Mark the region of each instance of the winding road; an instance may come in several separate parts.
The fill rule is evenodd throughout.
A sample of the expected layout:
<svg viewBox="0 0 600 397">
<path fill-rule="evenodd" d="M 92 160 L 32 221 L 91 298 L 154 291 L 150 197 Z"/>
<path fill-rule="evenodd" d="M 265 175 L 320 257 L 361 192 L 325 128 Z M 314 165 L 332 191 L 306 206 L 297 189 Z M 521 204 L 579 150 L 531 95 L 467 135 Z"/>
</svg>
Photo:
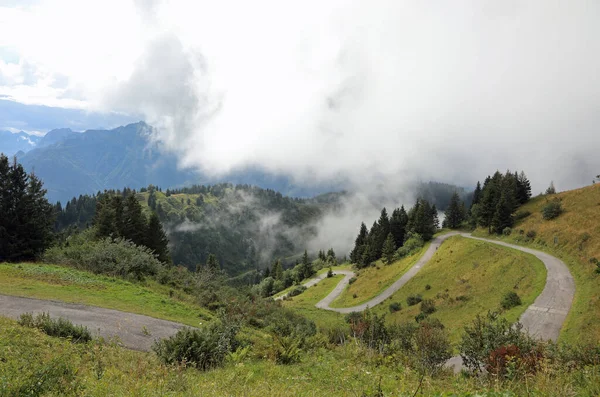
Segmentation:
<svg viewBox="0 0 600 397">
<path fill-rule="evenodd" d="M 547 270 L 546 284 L 542 292 L 521 316 L 520 321 L 530 334 L 542 339 L 556 340 L 571 306 L 575 289 L 574 281 L 566 265 L 560 260 L 543 252 L 494 240 L 474 237 L 466 233 L 452 232 L 434 238 L 430 246 L 419 260 L 403 275 L 382 293 L 365 303 L 350 308 L 333 308 L 329 305 L 343 292 L 350 280 L 355 274 L 350 271 L 336 271 L 345 276 L 338 284 L 333 291 L 315 305 L 319 308 L 344 313 L 359 311 L 378 305 L 391 296 L 403 286 L 428 263 L 439 246 L 448 238 L 457 235 L 507 247 L 532 254 L 543 262 Z M 141 315 L 96 307 L 45 300 L 0 295 L 0 314 L 8 317 L 17 318 L 24 312 L 47 312 L 54 317 L 64 317 L 76 324 L 87 326 L 96 335 L 106 338 L 117 337 L 124 346 L 134 349 L 148 351 L 155 339 L 169 337 L 185 325 Z M 313 286 L 326 277 L 326 273 L 305 283 L 306 287 Z M 447 364 L 457 370 L 461 364 L 460 357 L 454 357 Z"/>
<path fill-rule="evenodd" d="M 533 255 L 543 262 L 547 270 L 546 283 L 544 288 L 533 304 L 528 307 L 519 319 L 524 328 L 531 335 L 540 339 L 556 341 L 573 301 L 575 286 L 573 278 L 564 262 L 544 252 L 499 241 L 471 236 L 469 233 L 452 232 L 433 238 L 430 246 L 423 255 L 410 269 L 388 288 L 378 295 L 367 302 L 356 306 L 345 308 L 333 308 L 329 305 L 342 293 L 347 286 L 351 277 L 356 275 L 351 271 L 336 271 L 346 276 L 333 291 L 315 305 L 318 308 L 342 313 L 359 312 L 371 307 L 378 305 L 390 297 L 418 273 L 421 268 L 427 264 L 441 244 L 447 239 L 456 235 L 506 247 L 528 253 Z M 462 367 L 462 360 L 459 355 L 450 359 L 447 365 L 457 371 Z M 324 278 L 327 274 L 323 274 L 303 285 L 307 287 L 314 285 Z"/>
</svg>

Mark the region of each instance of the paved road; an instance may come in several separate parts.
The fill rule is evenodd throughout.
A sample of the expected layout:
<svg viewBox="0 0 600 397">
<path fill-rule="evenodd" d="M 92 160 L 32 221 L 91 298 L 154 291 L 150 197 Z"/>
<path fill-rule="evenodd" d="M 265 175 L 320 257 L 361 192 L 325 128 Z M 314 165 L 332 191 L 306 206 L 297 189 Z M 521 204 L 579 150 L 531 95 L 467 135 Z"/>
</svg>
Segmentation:
<svg viewBox="0 0 600 397">
<path fill-rule="evenodd" d="M 53 301 L 0 295 L 0 315 L 18 319 L 21 314 L 27 312 L 32 312 L 36 313 L 45 312 L 49 313 L 51 317 L 65 317 L 75 324 L 85 325 L 96 336 L 100 336 L 106 339 L 117 337 L 124 346 L 136 350 L 149 351 L 154 340 L 171 336 L 185 325 L 146 316 L 97 307 Z"/>
<path fill-rule="evenodd" d="M 534 255 L 543 262 L 547 270 L 546 283 L 542 292 L 520 317 L 520 322 L 530 335 L 546 340 L 550 339 L 556 341 L 573 301 L 575 286 L 573 278 L 564 262 L 544 252 L 495 240 L 474 237 L 466 233 L 451 232 L 435 238 L 428 249 L 415 265 L 411 268 L 393 284 L 379 295 L 363 304 L 347 308 L 333 308 L 329 305 L 342 293 L 348 284 L 348 280 L 355 274 L 351 272 L 342 272 L 347 275 L 330 294 L 316 304 L 317 308 L 343 313 L 358 312 L 381 303 L 391 296 L 403 286 L 430 260 L 441 243 L 448 238 L 457 235 L 514 249 Z M 449 360 L 447 365 L 457 372 L 462 368 L 462 360 L 459 355 Z M 323 278 L 311 280 L 310 285 L 314 285 Z"/>
</svg>

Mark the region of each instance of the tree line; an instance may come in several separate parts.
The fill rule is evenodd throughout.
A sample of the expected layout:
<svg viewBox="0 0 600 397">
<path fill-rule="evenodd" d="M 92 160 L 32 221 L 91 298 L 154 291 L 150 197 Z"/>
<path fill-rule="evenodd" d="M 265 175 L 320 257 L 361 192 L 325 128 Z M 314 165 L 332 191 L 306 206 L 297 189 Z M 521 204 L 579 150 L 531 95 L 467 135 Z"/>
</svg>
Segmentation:
<svg viewBox="0 0 600 397">
<path fill-rule="evenodd" d="M 361 223 L 359 234 L 356 238 L 354 247 L 350 254 L 350 260 L 360 267 L 365 267 L 378 259 L 383 258 L 389 264 L 392 260 L 394 255 L 405 243 L 411 237 L 417 236 L 425 241 L 430 240 L 439 227 L 439 221 L 436 206 L 425 199 L 419 197 L 413 207 L 407 212 L 403 206 L 395 209 L 389 218 L 386 208 L 382 209 L 379 219 L 373 223 L 372 227 L 368 229 L 365 224 Z"/>
<path fill-rule="evenodd" d="M 45 197 L 46 191 L 43 187 L 42 181 L 33 173 L 28 174 L 15 158 L 11 163 L 5 155 L 0 154 L 0 261 L 15 261 L 30 260 L 39 256 L 53 242 L 53 234 L 54 212 L 52 206 Z"/>
</svg>

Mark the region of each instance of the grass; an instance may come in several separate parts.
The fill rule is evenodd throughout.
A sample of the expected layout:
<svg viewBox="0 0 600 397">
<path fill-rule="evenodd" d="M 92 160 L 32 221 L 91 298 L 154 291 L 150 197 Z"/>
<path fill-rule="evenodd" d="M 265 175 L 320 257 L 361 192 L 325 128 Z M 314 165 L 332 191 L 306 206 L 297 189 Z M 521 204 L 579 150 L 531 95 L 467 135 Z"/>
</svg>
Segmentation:
<svg viewBox="0 0 600 397">
<path fill-rule="evenodd" d="M 354 343 L 328 349 L 319 348 L 303 352 L 301 362 L 293 365 L 276 365 L 273 361 L 257 359 L 252 353 L 246 358 L 237 362 L 229 362 L 225 367 L 205 372 L 179 366 L 163 366 L 154 354 L 131 351 L 114 346 L 95 343 L 81 345 L 44 335 L 40 331 L 19 326 L 13 321 L 0 317 L 0 395 L 123 396 L 266 396 L 367 396 L 386 395 L 413 396 L 421 378 L 416 372 L 389 358 L 385 359 Z M 483 378 L 455 376 L 449 373 L 425 379 L 421 395 L 436 396 L 511 396 L 528 395 L 551 396 L 599 395 L 598 371 L 591 368 L 570 373 L 543 370 L 529 378 L 527 382 L 502 381 L 495 378 Z"/>
<path fill-rule="evenodd" d="M 415 264 L 423 254 L 429 247 L 431 243 L 427 243 L 421 250 L 414 254 L 394 262 L 389 265 L 385 265 L 381 260 L 376 261 L 375 265 L 358 271 L 356 281 L 348 286 L 344 291 L 331 305 L 331 307 L 342 308 L 355 306 L 368 301 L 378 295 L 391 285 Z"/>
<path fill-rule="evenodd" d="M 172 291 L 167 287 L 149 280 L 142 284 L 128 282 L 121 279 L 94 274 L 65 267 L 51 265 L 26 263 L 20 264 L 6 264 L 0 264 L 0 293 L 10 295 L 82 304 L 113 309 L 174 321 L 197 327 L 199 319 L 206 320 L 212 318 L 210 312 L 193 303 L 193 298 L 179 291 Z"/>
<path fill-rule="evenodd" d="M 283 300 L 283 305 L 293 309 L 300 314 L 314 321 L 319 328 L 330 328 L 344 324 L 344 316 L 338 313 L 316 308 L 315 304 L 328 295 L 343 278 L 343 275 L 336 275 L 332 277 L 324 279 L 317 284 L 309 288 L 303 293 L 288 300 Z"/>
<path fill-rule="evenodd" d="M 482 237 L 497 238 L 510 243 L 521 245 L 544 251 L 563 260 L 573 275 L 576 287 L 573 305 L 561 332 L 560 340 L 568 342 L 598 342 L 600 338 L 600 275 L 595 273 L 596 266 L 589 262 L 592 257 L 600 260 L 600 183 L 583 188 L 554 194 L 535 197 L 517 211 L 528 211 L 532 214 L 516 223 L 510 236 L 489 236 L 486 230 L 477 230 L 474 234 Z M 541 210 L 550 200 L 560 199 L 564 213 L 552 220 L 543 220 Z M 535 231 L 536 235 L 535 239 L 527 239 L 528 231 Z"/>
<path fill-rule="evenodd" d="M 442 244 L 428 264 L 423 267 L 411 280 L 384 303 L 374 308 L 377 313 L 388 312 L 388 321 L 397 322 L 412 322 L 420 311 L 420 304 L 409 306 L 405 302 L 409 295 L 419 294 L 425 299 L 435 300 L 436 311 L 430 317 L 439 319 L 446 327 L 453 342 L 458 341 L 464 325 L 471 322 L 477 314 L 484 314 L 489 310 L 499 310 L 503 295 L 511 291 L 517 292 L 522 300 L 522 304 L 505 312 L 505 317 L 511 321 L 516 321 L 522 313 L 537 297 L 545 285 L 546 271 L 543 263 L 532 255 L 515 250 L 454 235 Z M 393 302 L 401 302 L 402 310 L 389 314 L 389 305 Z M 425 289 L 428 284 L 431 289 Z"/>
<path fill-rule="evenodd" d="M 324 267 L 326 268 L 321 269 L 316 272 L 316 275 L 310 278 L 302 280 L 300 283 L 301 285 L 311 280 L 316 278 L 321 275 L 328 272 L 329 267 Z M 343 270 L 347 270 L 352 271 L 352 265 L 346 263 L 341 265 L 335 266 L 332 267 L 332 271 Z M 296 287 L 296 285 L 293 285 L 279 292 L 272 297 L 275 298 L 282 296 L 288 293 Z"/>
</svg>

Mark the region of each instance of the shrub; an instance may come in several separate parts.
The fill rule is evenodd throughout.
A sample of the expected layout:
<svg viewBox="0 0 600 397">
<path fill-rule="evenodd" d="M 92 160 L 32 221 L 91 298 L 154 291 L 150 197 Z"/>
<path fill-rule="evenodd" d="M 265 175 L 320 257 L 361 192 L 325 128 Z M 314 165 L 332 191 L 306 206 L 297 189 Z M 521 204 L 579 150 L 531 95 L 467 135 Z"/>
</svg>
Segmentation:
<svg viewBox="0 0 600 397">
<path fill-rule="evenodd" d="M 189 365 L 203 371 L 220 366 L 223 362 L 229 353 L 235 351 L 238 346 L 238 342 L 235 338 L 238 330 L 237 326 L 228 326 L 218 323 L 214 323 L 205 328 L 199 329 L 183 328 L 170 338 L 155 341 L 152 347 L 161 361 L 166 364 L 181 364 Z"/>
<path fill-rule="evenodd" d="M 486 316 L 477 315 L 471 324 L 466 325 L 458 347 L 465 366 L 472 371 L 481 371 L 487 364 L 492 352 L 502 346 L 507 346 L 512 345 L 517 346 L 522 354 L 528 354 L 537 348 L 537 342 L 524 331 L 523 332 L 521 323 L 512 324 L 505 319 L 500 317 L 498 313 L 492 312 L 488 312 Z"/>
<path fill-rule="evenodd" d="M 422 321 L 415 335 L 415 354 L 417 369 L 423 374 L 428 373 L 433 374 L 440 370 L 452 355 L 452 347 L 447 335 L 443 328 L 434 323 Z"/>
<path fill-rule="evenodd" d="M 57 246 L 47 249 L 43 257 L 44 262 L 66 265 L 100 274 L 123 277 L 130 277 L 141 281 L 146 275 L 156 275 L 163 266 L 154 255 L 151 250 L 143 246 L 138 246 L 129 241 L 121 239 L 113 240 L 109 238 L 91 242 L 89 234 L 81 233 L 81 235 L 75 236 L 68 240 L 68 245 L 61 247 Z"/>
<path fill-rule="evenodd" d="M 512 229 L 509 227 L 507 227 L 502 230 L 503 235 L 508 236 L 512 233 Z"/>
<path fill-rule="evenodd" d="M 421 306 L 420 309 L 421 313 L 430 314 L 434 313 L 436 310 L 435 306 L 435 302 L 431 299 L 426 299 L 421 302 Z"/>
<path fill-rule="evenodd" d="M 389 309 L 390 313 L 394 313 L 399 311 L 403 308 L 402 307 L 401 303 L 397 302 L 394 302 L 389 305 Z"/>
<path fill-rule="evenodd" d="M 327 274 L 327 278 L 330 278 L 334 276 L 334 274 L 331 267 L 328 270 Z"/>
<path fill-rule="evenodd" d="M 562 207 L 560 201 L 556 200 L 553 200 L 544 206 L 542 210 L 542 215 L 543 219 L 548 220 L 550 220 L 555 218 L 559 216 L 562 212 Z"/>
<path fill-rule="evenodd" d="M 419 234 L 415 233 L 409 232 L 408 237 L 403 246 L 398 249 L 394 255 L 394 259 L 397 260 L 410 255 L 416 252 L 421 249 L 424 245 L 424 240 Z"/>
<path fill-rule="evenodd" d="M 294 288 L 288 293 L 288 297 L 291 297 L 299 295 L 304 292 L 307 288 L 305 286 L 301 285 Z"/>
<path fill-rule="evenodd" d="M 410 306 L 416 305 L 422 301 L 422 299 L 421 295 L 417 295 L 409 295 L 406 299 L 407 305 Z"/>
<path fill-rule="evenodd" d="M 425 290 L 430 290 L 431 288 L 431 287 L 428 283 L 425 287 Z"/>
<path fill-rule="evenodd" d="M 516 212 L 514 219 L 516 221 L 522 220 L 522 219 L 526 218 L 531 215 L 531 212 L 526 210 L 523 210 Z"/>
<path fill-rule="evenodd" d="M 348 283 L 351 284 L 353 284 L 357 279 L 356 277 L 352 277 L 350 278 Z"/>
<path fill-rule="evenodd" d="M 506 310 L 521 305 L 521 300 L 517 293 L 513 291 L 510 291 L 505 294 L 502 299 L 501 304 L 502 308 Z"/>
<path fill-rule="evenodd" d="M 535 230 L 529 230 L 528 232 L 527 230 L 526 237 L 529 239 L 535 239 L 537 234 Z"/>
<path fill-rule="evenodd" d="M 275 339 L 277 343 L 276 348 L 275 354 L 275 358 L 277 363 L 286 365 L 296 363 L 300 361 L 301 348 L 300 347 L 301 343 L 302 343 L 299 337 L 291 336 L 286 337 L 276 337 Z"/>
<path fill-rule="evenodd" d="M 423 312 L 421 312 L 416 316 L 415 317 L 415 321 L 418 323 L 422 322 L 424 320 L 428 317 L 428 314 Z"/>
<path fill-rule="evenodd" d="M 75 342 L 79 342 L 83 343 L 92 340 L 92 336 L 87 327 L 72 324 L 69 320 L 61 317 L 57 319 L 52 319 L 48 313 L 41 313 L 34 317 L 32 313 L 23 313 L 18 321 L 19 325 L 32 328 L 36 328 L 50 336 L 68 338 Z"/>
</svg>

